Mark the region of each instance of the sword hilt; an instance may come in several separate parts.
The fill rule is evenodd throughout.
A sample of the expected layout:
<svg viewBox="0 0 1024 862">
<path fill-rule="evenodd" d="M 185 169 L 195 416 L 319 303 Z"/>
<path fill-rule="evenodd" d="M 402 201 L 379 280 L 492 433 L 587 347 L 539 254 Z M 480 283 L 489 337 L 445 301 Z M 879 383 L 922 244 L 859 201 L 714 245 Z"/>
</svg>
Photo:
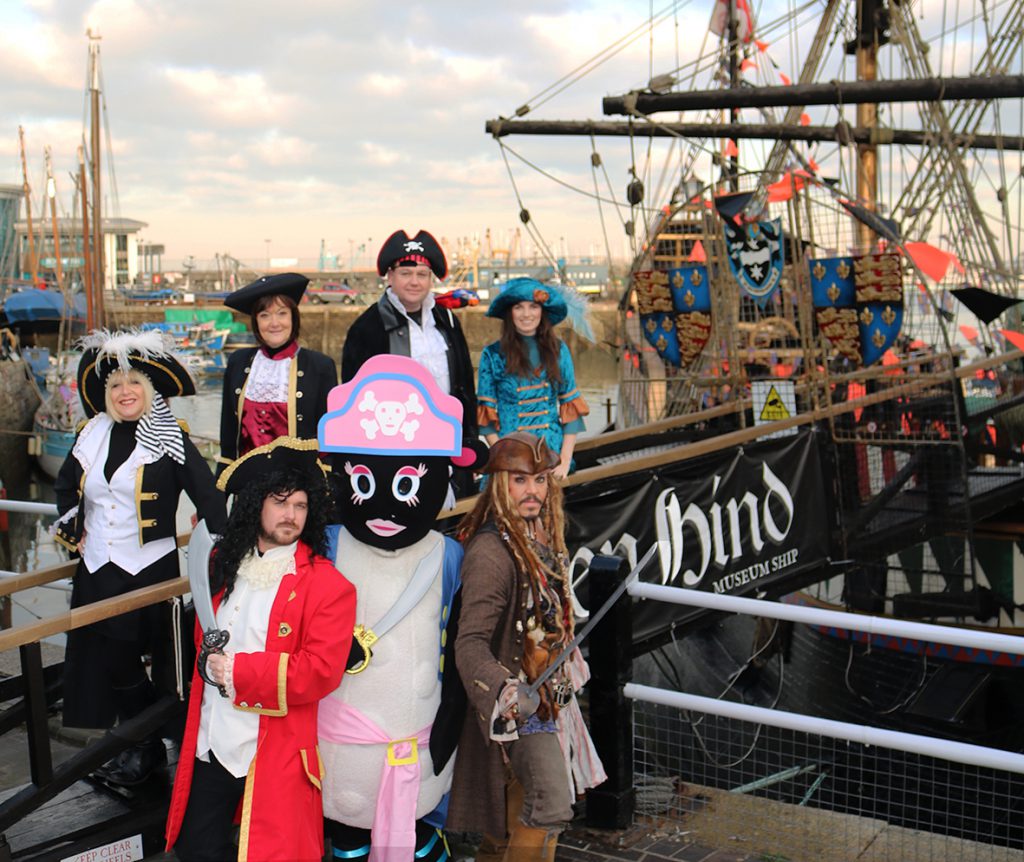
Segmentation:
<svg viewBox="0 0 1024 862">
<path fill-rule="evenodd" d="M 207 669 L 207 660 L 211 654 L 223 654 L 224 649 L 230 638 L 230 634 L 227 630 L 210 629 L 204 633 L 197 659 L 197 669 L 204 682 L 209 684 L 217 689 L 222 697 L 227 697 L 227 691 L 224 685 L 218 683 L 209 676 Z"/>
</svg>

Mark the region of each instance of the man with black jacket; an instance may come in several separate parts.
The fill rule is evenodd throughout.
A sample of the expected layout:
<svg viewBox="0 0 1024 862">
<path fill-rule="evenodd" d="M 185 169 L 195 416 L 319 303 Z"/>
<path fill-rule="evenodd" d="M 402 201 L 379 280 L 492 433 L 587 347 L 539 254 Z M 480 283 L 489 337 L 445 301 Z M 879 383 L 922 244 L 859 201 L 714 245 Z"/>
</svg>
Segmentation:
<svg viewBox="0 0 1024 862">
<path fill-rule="evenodd" d="M 359 316 L 348 331 L 341 356 L 341 382 L 349 382 L 368 357 L 387 353 L 409 356 L 425 366 L 442 390 L 459 399 L 463 406 L 463 437 L 474 439 L 478 436 L 477 411 L 473 368 L 466 340 L 458 321 L 452 311 L 435 304 L 432 291 L 433 277 L 444 279 L 447 274 L 447 263 L 443 250 L 431 234 L 421 229 L 411 240 L 403 229 L 390 236 L 380 250 L 377 261 L 378 274 L 387 279 L 388 286 L 383 297 Z M 465 471 L 456 471 L 454 483 L 458 497 L 473 492 L 472 477 Z"/>
</svg>

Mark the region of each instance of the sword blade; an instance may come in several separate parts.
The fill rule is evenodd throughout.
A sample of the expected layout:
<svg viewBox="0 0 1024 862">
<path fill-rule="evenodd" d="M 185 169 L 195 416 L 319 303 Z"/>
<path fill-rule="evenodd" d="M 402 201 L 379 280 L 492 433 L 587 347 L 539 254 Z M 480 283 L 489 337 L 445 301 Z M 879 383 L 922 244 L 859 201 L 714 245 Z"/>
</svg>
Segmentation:
<svg viewBox="0 0 1024 862">
<path fill-rule="evenodd" d="M 554 673 L 559 667 L 567 661 L 575 648 L 586 639 L 596 625 L 619 599 L 631 583 L 647 565 L 653 557 L 658 548 L 658 544 L 654 543 L 637 564 L 627 575 L 605 602 L 590 618 L 585 626 L 562 652 L 556 661 L 549 665 L 545 670 L 526 690 L 526 697 L 535 697 L 540 688 Z"/>
<path fill-rule="evenodd" d="M 214 543 L 204 520 L 199 522 L 193 532 L 188 545 L 187 562 L 187 571 L 194 608 L 201 627 L 204 633 L 218 628 L 213 608 L 209 576 L 209 559 Z"/>
</svg>

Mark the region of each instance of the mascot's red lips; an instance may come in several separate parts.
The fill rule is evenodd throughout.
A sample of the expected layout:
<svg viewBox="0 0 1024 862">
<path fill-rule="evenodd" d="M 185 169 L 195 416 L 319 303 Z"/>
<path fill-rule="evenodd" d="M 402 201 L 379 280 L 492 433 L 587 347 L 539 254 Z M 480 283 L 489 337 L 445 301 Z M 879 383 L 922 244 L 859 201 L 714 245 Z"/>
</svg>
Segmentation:
<svg viewBox="0 0 1024 862">
<path fill-rule="evenodd" d="M 372 519 L 366 521 L 366 525 L 371 531 L 380 536 L 385 537 L 394 535 L 406 529 L 405 526 L 386 519 Z"/>
</svg>

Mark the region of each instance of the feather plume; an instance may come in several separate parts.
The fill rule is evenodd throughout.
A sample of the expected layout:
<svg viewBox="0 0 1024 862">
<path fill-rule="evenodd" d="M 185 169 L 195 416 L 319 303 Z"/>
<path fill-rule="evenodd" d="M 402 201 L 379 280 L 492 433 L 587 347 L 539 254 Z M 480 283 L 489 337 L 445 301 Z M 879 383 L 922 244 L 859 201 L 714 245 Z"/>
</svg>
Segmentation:
<svg viewBox="0 0 1024 862">
<path fill-rule="evenodd" d="M 594 344 L 595 340 L 590 320 L 588 299 L 574 287 L 569 285 L 562 284 L 560 285 L 549 285 L 561 294 L 566 303 L 567 309 L 567 319 L 571 327 L 580 335 Z"/>
<path fill-rule="evenodd" d="M 122 371 L 128 371 L 131 367 L 128 356 L 135 355 L 145 358 L 173 356 L 174 338 L 170 334 L 156 330 L 131 329 L 113 332 L 101 328 L 90 333 L 80 339 L 78 345 L 82 350 L 97 349 L 97 374 L 99 370 L 99 363 L 103 360 L 114 360 Z"/>
</svg>

